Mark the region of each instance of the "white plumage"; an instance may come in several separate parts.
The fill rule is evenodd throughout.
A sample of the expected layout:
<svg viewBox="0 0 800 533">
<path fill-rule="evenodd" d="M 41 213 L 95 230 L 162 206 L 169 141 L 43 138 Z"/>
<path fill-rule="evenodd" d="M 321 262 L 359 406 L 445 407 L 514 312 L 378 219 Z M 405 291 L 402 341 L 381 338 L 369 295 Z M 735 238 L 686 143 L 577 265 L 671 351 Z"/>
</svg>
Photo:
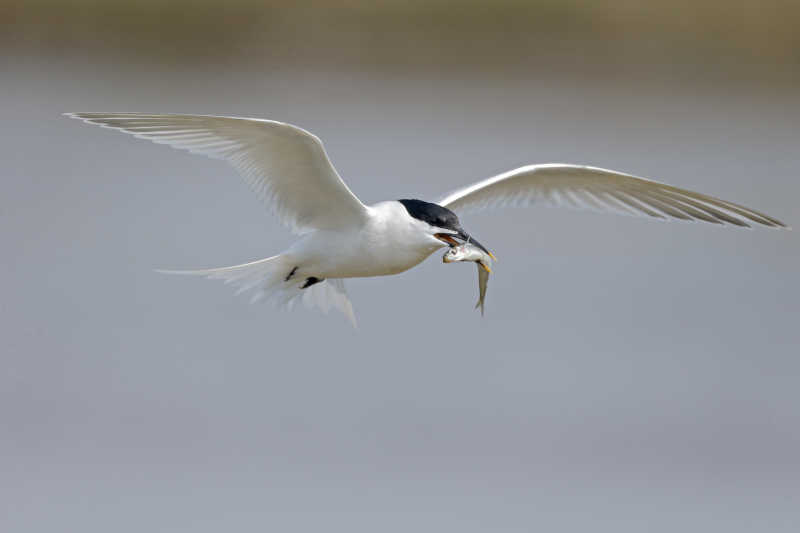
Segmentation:
<svg viewBox="0 0 800 533">
<path fill-rule="evenodd" d="M 342 181 L 328 158 L 321 141 L 314 135 L 293 125 L 269 120 L 193 115 L 169 115 L 130 113 L 72 113 L 68 116 L 131 134 L 136 137 L 187 151 L 230 162 L 260 199 L 295 233 L 303 233 L 317 229 L 339 229 L 363 222 L 366 216 L 366 208 Z"/>
<path fill-rule="evenodd" d="M 691 191 L 627 174 L 595 167 L 565 164 L 541 164 L 521 167 L 476 183 L 447 195 L 437 203 L 460 213 L 496 207 L 526 207 L 534 204 L 552 207 L 566 207 L 639 216 L 690 221 L 696 220 L 714 223 L 749 227 L 748 221 L 771 227 L 786 227 L 783 223 L 769 216 L 736 204 Z"/>
<path fill-rule="evenodd" d="M 237 285 L 240 292 L 253 290 L 253 300 L 266 299 L 288 307 L 300 294 L 305 303 L 322 309 L 339 308 L 355 325 L 355 318 L 342 279 L 396 274 L 416 266 L 437 249 L 466 240 L 484 248 L 463 230 L 455 214 L 492 207 L 540 205 L 578 208 L 667 219 L 694 220 L 747 227 L 752 223 L 775 228 L 785 228 L 785 224 L 764 214 L 739 205 L 639 177 L 588 166 L 553 164 L 525 166 L 482 181 L 447 195 L 436 204 L 414 200 L 387 201 L 366 207 L 340 178 L 317 137 L 294 125 L 262 119 L 192 115 L 123 113 L 69 113 L 70 117 L 125 132 L 151 141 L 230 162 L 246 182 L 289 229 L 301 236 L 289 249 L 279 255 L 246 264 L 214 269 L 165 272 L 202 275 Z"/>
</svg>

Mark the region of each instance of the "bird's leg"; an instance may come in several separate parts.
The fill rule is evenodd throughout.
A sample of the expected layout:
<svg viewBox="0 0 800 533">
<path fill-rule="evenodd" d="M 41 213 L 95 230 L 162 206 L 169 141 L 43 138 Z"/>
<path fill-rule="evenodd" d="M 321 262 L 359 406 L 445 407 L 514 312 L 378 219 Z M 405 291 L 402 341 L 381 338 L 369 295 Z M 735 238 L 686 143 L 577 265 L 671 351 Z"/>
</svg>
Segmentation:
<svg viewBox="0 0 800 533">
<path fill-rule="evenodd" d="M 294 266 L 292 269 L 284 279 L 285 282 L 287 282 L 293 277 L 296 272 L 298 268 L 298 266 Z"/>
</svg>

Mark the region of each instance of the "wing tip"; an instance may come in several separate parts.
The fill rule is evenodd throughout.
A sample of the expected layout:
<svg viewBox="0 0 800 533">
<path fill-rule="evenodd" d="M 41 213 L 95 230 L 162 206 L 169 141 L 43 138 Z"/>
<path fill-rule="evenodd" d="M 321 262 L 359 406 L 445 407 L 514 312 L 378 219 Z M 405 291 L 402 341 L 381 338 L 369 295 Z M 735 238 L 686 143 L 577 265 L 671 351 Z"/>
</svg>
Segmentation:
<svg viewBox="0 0 800 533">
<path fill-rule="evenodd" d="M 82 120 L 89 120 L 94 117 L 99 117 L 111 114 L 110 113 L 88 112 L 64 112 L 60 114 L 67 117 Z"/>
<path fill-rule="evenodd" d="M 97 112 L 64 112 L 60 115 L 85 121 L 92 121 L 95 119 L 114 117 L 127 117 L 148 116 L 142 113 L 126 112 L 111 112 L 107 113 Z"/>
<path fill-rule="evenodd" d="M 61 115 L 68 118 L 82 120 L 87 120 L 83 118 L 84 113 L 78 112 L 62 112 Z"/>
<path fill-rule="evenodd" d="M 785 223 L 776 219 L 769 217 L 767 220 L 772 224 L 762 224 L 771 229 L 791 231 L 792 227 Z"/>
<path fill-rule="evenodd" d="M 60 115 L 69 118 L 79 120 L 88 124 L 93 124 L 105 127 L 107 126 L 101 122 L 95 120 L 104 116 L 105 115 L 101 113 L 83 112 L 65 112 Z"/>
</svg>

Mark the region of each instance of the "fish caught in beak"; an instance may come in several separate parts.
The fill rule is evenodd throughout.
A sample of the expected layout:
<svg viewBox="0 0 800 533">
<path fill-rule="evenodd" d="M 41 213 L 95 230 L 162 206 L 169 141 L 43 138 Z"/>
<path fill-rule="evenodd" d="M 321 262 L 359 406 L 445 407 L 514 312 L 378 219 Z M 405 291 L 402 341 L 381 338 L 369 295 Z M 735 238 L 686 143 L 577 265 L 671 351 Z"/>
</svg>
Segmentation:
<svg viewBox="0 0 800 533">
<path fill-rule="evenodd" d="M 476 307 L 480 307 L 482 315 L 483 314 L 487 283 L 491 270 L 490 266 L 492 261 L 488 252 L 473 241 L 449 248 L 442 257 L 443 263 L 450 263 L 464 261 L 468 261 L 475 262 L 477 266 L 479 286 L 479 299 Z"/>
<path fill-rule="evenodd" d="M 490 256 L 493 260 L 497 260 L 493 253 L 472 237 L 462 229 L 459 229 L 457 233 L 453 234 L 447 233 L 437 233 L 433 236 L 451 247 L 459 246 L 462 243 L 455 239 L 460 239 L 465 243 L 469 243 L 474 245 Z"/>
<path fill-rule="evenodd" d="M 460 248 L 456 247 L 451 247 L 450 253 L 445 253 L 442 259 L 444 263 L 450 263 L 454 262 L 463 261 L 466 256 L 462 253 L 459 253 Z M 477 265 L 488 273 L 492 273 L 491 269 L 485 261 L 472 259 L 467 259 L 473 261 L 477 264 Z"/>
<path fill-rule="evenodd" d="M 471 261 L 476 263 L 478 267 L 490 274 L 492 271 L 490 266 L 491 262 L 490 255 L 473 242 L 467 243 L 449 248 L 442 257 L 443 263 L 450 263 L 464 261 Z"/>
<path fill-rule="evenodd" d="M 462 229 L 457 235 L 457 237 L 461 238 L 464 242 L 472 244 L 477 247 L 483 251 L 493 259 L 491 260 L 497 260 L 493 253 L 490 251 L 479 242 L 473 238 L 467 233 Z M 483 266 L 490 272 L 486 266 L 482 265 Z"/>
</svg>

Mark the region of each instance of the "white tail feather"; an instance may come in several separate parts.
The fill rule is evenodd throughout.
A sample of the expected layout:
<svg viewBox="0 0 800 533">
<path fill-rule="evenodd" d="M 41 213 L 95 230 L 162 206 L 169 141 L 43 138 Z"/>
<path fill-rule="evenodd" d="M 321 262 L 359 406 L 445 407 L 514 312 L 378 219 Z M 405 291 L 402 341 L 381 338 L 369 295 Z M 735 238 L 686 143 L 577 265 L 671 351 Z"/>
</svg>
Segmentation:
<svg viewBox="0 0 800 533">
<path fill-rule="evenodd" d="M 236 295 L 254 289 L 251 299 L 251 304 L 261 300 L 274 303 L 278 307 L 290 309 L 298 296 L 302 296 L 303 303 L 308 307 L 317 307 L 327 314 L 331 308 L 337 309 L 347 316 L 353 327 L 357 325 L 352 305 L 348 298 L 343 279 L 330 279 L 316 283 L 305 289 L 301 289 L 306 280 L 304 276 L 288 276 L 296 266 L 294 259 L 286 255 L 277 255 L 245 264 L 218 268 L 195 270 L 155 270 L 159 273 L 203 276 L 209 279 L 221 279 L 227 284 L 234 284 L 237 288 Z"/>
</svg>

